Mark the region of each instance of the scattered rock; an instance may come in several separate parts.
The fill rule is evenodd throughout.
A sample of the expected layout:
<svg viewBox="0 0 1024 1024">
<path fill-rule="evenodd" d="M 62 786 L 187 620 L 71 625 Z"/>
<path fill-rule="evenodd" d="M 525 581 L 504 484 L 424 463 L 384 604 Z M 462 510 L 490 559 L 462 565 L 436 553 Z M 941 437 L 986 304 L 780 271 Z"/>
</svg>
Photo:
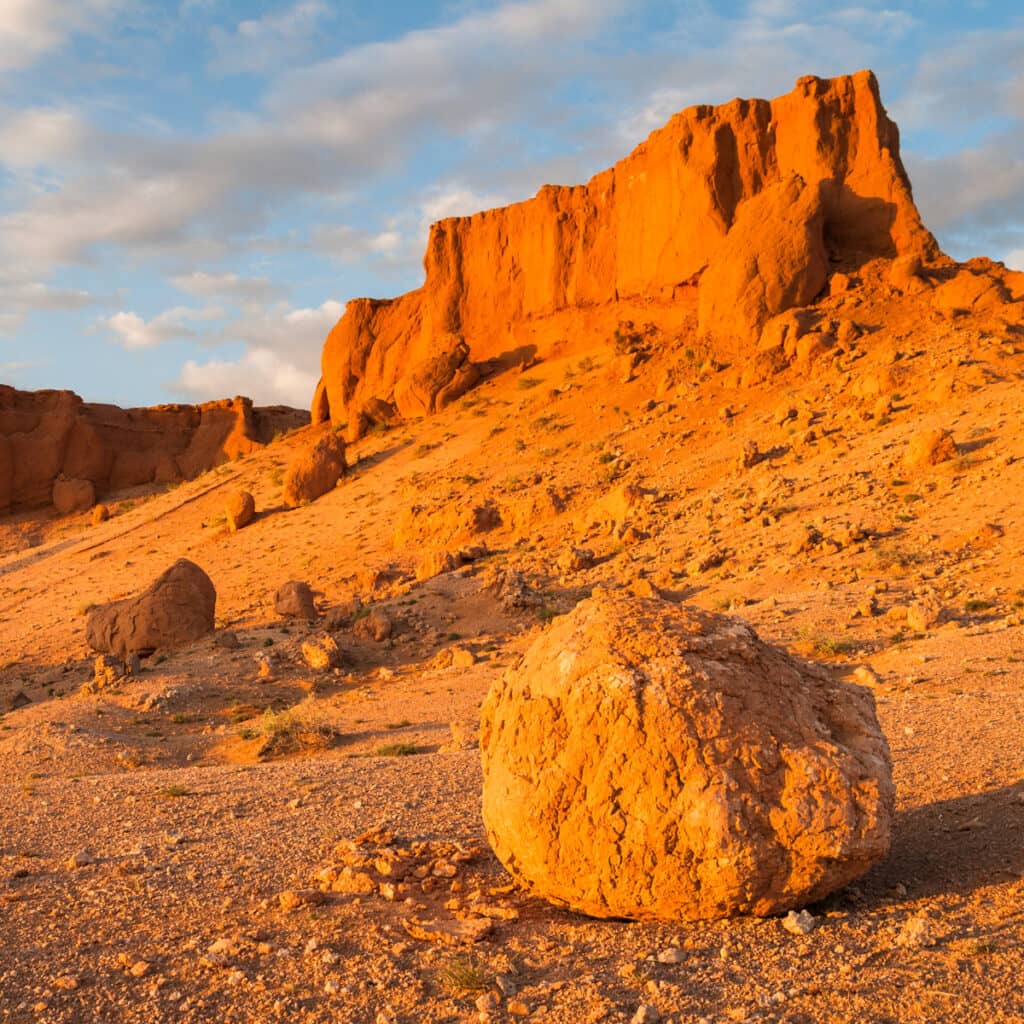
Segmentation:
<svg viewBox="0 0 1024 1024">
<path fill-rule="evenodd" d="M 306 619 L 311 621 L 316 619 L 317 615 L 313 592 L 308 583 L 301 581 L 289 581 L 278 588 L 275 594 L 274 602 L 275 612 L 282 617 Z"/>
<path fill-rule="evenodd" d="M 592 916 L 671 920 L 711 919 L 738 913 L 773 914 L 820 899 L 862 874 L 889 851 L 894 796 L 888 748 L 877 722 L 872 695 L 759 640 L 752 629 L 740 621 L 662 602 L 599 590 L 537 639 L 520 664 L 491 689 L 482 709 L 483 816 L 492 847 L 513 876 L 535 894 Z"/>
<path fill-rule="evenodd" d="M 91 521 L 94 526 L 99 525 L 110 518 L 110 510 L 108 506 L 104 504 L 98 504 L 93 507 L 91 514 Z"/>
<path fill-rule="evenodd" d="M 950 431 L 942 429 L 922 431 L 911 438 L 904 457 L 904 463 L 909 468 L 924 468 L 953 459 L 960 453 Z"/>
<path fill-rule="evenodd" d="M 908 628 L 915 632 L 923 633 L 928 631 L 940 623 L 943 612 L 942 601 L 934 593 L 919 598 L 911 603 L 907 609 L 906 621 Z"/>
<path fill-rule="evenodd" d="M 687 958 L 686 953 L 681 949 L 677 947 L 670 947 L 660 951 L 656 955 L 656 959 L 658 963 L 668 965 L 679 964 L 685 962 Z"/>
<path fill-rule="evenodd" d="M 594 553 L 589 549 L 571 547 L 561 553 L 557 561 L 557 567 L 561 573 L 572 573 L 581 571 L 591 568 L 594 564 Z"/>
<path fill-rule="evenodd" d="M 762 462 L 767 456 L 760 451 L 757 443 L 753 440 L 746 440 L 743 443 L 738 460 L 738 465 L 741 470 L 750 469 Z"/>
<path fill-rule="evenodd" d="M 630 1024 L 659 1024 L 662 1018 L 660 1013 L 655 1006 L 648 1004 L 641 1004 L 637 1009 L 631 1019 Z"/>
<path fill-rule="evenodd" d="M 344 439 L 332 430 L 328 429 L 311 445 L 297 454 L 287 468 L 284 479 L 283 498 L 285 505 L 291 509 L 314 501 L 335 487 L 347 469 Z"/>
<path fill-rule="evenodd" d="M 382 642 L 392 637 L 393 625 L 391 618 L 380 608 L 371 608 L 368 613 L 357 618 L 353 627 L 354 634 L 359 638 L 376 642 Z"/>
<path fill-rule="evenodd" d="M 926 916 L 918 915 L 908 919 L 901 928 L 895 940 L 897 946 L 911 948 L 927 948 L 935 945 L 937 940 L 932 922 Z"/>
<path fill-rule="evenodd" d="M 254 519 L 256 508 L 254 499 L 250 491 L 238 490 L 228 496 L 225 503 L 225 516 L 228 527 L 232 531 L 236 531 L 248 525 Z"/>
<path fill-rule="evenodd" d="M 96 858 L 92 851 L 86 849 L 82 849 L 73 854 L 66 863 L 66 867 L 73 870 L 92 865 L 96 862 Z"/>
<path fill-rule="evenodd" d="M 404 928 L 411 937 L 424 941 L 437 942 L 449 945 L 455 945 L 480 942 L 493 932 L 493 922 L 486 918 L 470 918 L 463 920 L 420 920 L 413 917 L 403 921 Z M 509 1012 L 512 1012 L 510 1003 Z"/>
<path fill-rule="evenodd" d="M 196 564 L 186 559 L 180 559 L 166 571 L 144 592 L 138 596 L 95 607 L 89 614 L 86 628 L 87 642 L 94 650 L 126 658 L 130 654 L 145 656 L 160 648 L 175 648 L 213 632 L 215 625 L 216 590 L 208 575 Z"/>
<path fill-rule="evenodd" d="M 446 550 L 435 550 L 425 555 L 421 560 L 416 571 L 416 580 L 421 582 L 458 569 L 463 563 L 460 556 Z"/>
<path fill-rule="evenodd" d="M 806 910 L 802 909 L 798 912 L 791 909 L 782 920 L 782 927 L 791 934 L 800 935 L 809 935 L 817 925 L 817 919 Z"/>
<path fill-rule="evenodd" d="M 343 661 L 342 653 L 335 639 L 327 633 L 319 637 L 303 642 L 302 647 L 303 658 L 308 666 L 316 671 L 327 671 L 341 666 Z"/>
<path fill-rule="evenodd" d="M 317 906 L 326 903 L 328 899 L 327 894 L 317 889 L 300 889 L 298 890 L 285 890 L 278 894 L 278 901 L 281 909 L 286 912 L 290 912 L 301 907 Z"/>
</svg>

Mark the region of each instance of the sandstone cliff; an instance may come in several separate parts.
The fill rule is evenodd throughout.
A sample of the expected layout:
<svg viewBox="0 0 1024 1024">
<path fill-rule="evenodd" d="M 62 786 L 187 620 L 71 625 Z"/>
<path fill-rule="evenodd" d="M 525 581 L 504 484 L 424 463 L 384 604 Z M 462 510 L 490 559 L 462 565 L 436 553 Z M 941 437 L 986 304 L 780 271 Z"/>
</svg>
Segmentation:
<svg viewBox="0 0 1024 1024">
<path fill-rule="evenodd" d="M 95 495 L 145 483 L 169 483 L 187 479 L 226 460 L 251 451 L 270 440 L 276 432 L 300 426 L 308 421 L 304 413 L 285 407 L 255 408 L 247 397 L 211 402 L 196 406 L 174 405 L 127 409 L 111 405 L 86 403 L 74 392 L 53 390 L 30 392 L 0 385 L 0 513 L 21 508 L 43 507 L 51 502 L 56 484 L 64 479 L 91 483 Z"/>
<path fill-rule="evenodd" d="M 678 329 L 686 308 L 695 314 L 700 276 L 728 250 L 727 237 L 751 201 L 774 189 L 783 197 L 767 204 L 769 216 L 786 208 L 785 196 L 799 193 L 813 223 L 792 225 L 799 251 L 795 270 L 786 256 L 793 247 L 786 225 L 765 224 L 777 250 L 770 260 L 779 279 L 760 288 L 766 300 L 740 325 L 702 317 L 701 330 L 724 346 L 743 340 L 754 346 L 760 321 L 814 295 L 831 269 L 853 269 L 871 258 L 915 255 L 927 261 L 940 255 L 935 240 L 922 224 L 899 153 L 898 131 L 882 106 L 874 74 L 866 71 L 833 79 L 800 78 L 791 93 L 773 100 L 734 100 L 719 107 L 696 106 L 679 113 L 620 162 L 580 187 L 543 187 L 534 199 L 467 217 L 446 219 L 432 226 L 424 262 L 426 278 L 423 287 L 391 301 L 353 300 L 324 345 L 321 383 L 313 403 L 313 419 L 346 422 L 354 435 L 378 420 L 433 412 L 475 382 L 474 363 L 544 353 L 580 334 L 610 333 L 619 321 L 635 316 Z M 744 282 L 728 272 L 720 276 L 742 288 Z M 759 271 L 756 249 L 748 262 Z M 731 304 L 728 290 L 718 307 Z"/>
</svg>

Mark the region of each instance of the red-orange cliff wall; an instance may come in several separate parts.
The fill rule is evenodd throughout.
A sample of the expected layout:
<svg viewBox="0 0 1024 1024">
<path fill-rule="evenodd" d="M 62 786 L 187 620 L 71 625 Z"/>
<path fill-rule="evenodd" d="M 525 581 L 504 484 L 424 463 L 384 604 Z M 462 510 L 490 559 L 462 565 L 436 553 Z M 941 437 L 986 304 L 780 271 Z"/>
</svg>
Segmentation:
<svg viewBox="0 0 1024 1024">
<path fill-rule="evenodd" d="M 529 201 L 433 224 L 424 260 L 426 276 L 424 287 L 391 301 L 354 300 L 325 343 L 314 416 L 352 422 L 370 402 L 395 402 L 395 389 L 409 369 L 465 340 L 471 361 L 487 360 L 517 347 L 527 337 L 544 342 L 537 322 L 573 311 L 605 309 L 612 325 L 618 308 L 646 301 L 668 305 L 714 260 L 743 203 L 796 174 L 809 186 L 821 184 L 825 244 L 834 263 L 855 265 L 869 258 L 915 253 L 927 259 L 939 254 L 935 240 L 922 224 L 899 153 L 898 131 L 882 106 L 874 74 L 866 71 L 833 79 L 800 78 L 791 93 L 773 100 L 736 100 L 718 107 L 696 106 L 679 113 L 620 162 L 580 187 L 544 187 Z M 400 408 L 399 413 L 429 412 L 431 408 Z"/>
<path fill-rule="evenodd" d="M 279 432 L 308 423 L 306 413 L 284 407 L 254 408 L 246 397 L 194 405 L 173 405 L 128 409 L 110 405 L 86 403 L 75 393 L 64 390 L 23 391 L 0 385 L 0 513 L 21 508 L 42 507 L 50 503 L 55 481 L 60 477 L 91 482 L 97 495 L 135 485 L 178 481 L 189 478 L 230 458 L 253 450 Z"/>
</svg>

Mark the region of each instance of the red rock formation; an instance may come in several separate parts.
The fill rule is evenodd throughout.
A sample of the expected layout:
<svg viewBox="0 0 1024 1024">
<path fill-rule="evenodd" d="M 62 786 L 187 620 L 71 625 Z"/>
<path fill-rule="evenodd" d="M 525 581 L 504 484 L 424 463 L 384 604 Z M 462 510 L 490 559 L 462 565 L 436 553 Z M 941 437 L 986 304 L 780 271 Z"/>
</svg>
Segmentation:
<svg viewBox="0 0 1024 1024">
<path fill-rule="evenodd" d="M 926 260 L 939 255 L 935 240 L 922 225 L 899 154 L 898 129 L 884 112 L 873 73 L 866 71 L 834 79 L 800 78 L 792 92 L 775 100 L 736 100 L 718 107 L 696 106 L 679 113 L 625 159 L 580 187 L 543 187 L 534 199 L 433 225 L 424 260 L 426 280 L 422 288 L 390 301 L 353 300 L 325 343 L 313 417 L 348 423 L 351 434 L 394 413 L 413 376 L 430 379 L 434 392 L 424 397 L 420 386 L 414 409 L 396 411 L 405 415 L 433 411 L 472 385 L 472 374 L 454 356 L 465 343 L 474 362 L 514 356 L 521 350 L 543 354 L 568 336 L 609 330 L 640 308 L 640 319 L 679 323 L 679 306 L 694 303 L 693 285 L 718 255 L 745 202 L 794 177 L 820 198 L 820 240 L 835 267 L 854 267 L 873 257 L 915 254 Z M 449 380 L 438 380 L 436 368 L 455 363 Z"/>
<path fill-rule="evenodd" d="M 91 483 L 97 495 L 145 483 L 176 482 L 190 477 L 269 441 L 276 432 L 300 426 L 308 421 L 305 413 L 285 407 L 254 408 L 246 397 L 194 405 L 172 405 L 130 409 L 85 402 L 73 392 L 52 390 L 29 392 L 0 385 L 0 514 L 18 508 L 42 507 L 51 503 L 58 478 Z"/>
</svg>

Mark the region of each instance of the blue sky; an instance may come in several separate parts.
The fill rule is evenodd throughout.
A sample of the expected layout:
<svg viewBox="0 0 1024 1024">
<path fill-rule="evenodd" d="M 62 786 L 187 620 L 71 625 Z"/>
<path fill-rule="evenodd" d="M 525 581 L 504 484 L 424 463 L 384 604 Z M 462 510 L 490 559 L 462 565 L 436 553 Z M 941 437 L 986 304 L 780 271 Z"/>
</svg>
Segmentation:
<svg viewBox="0 0 1024 1024">
<path fill-rule="evenodd" d="M 310 0 L 0 0 L 0 382 L 27 388 L 69 387 L 91 400 L 143 405 L 250 393 L 260 403 L 309 404 L 323 338 L 352 296 L 391 296 L 421 283 L 423 244 L 430 221 L 528 197 L 544 183 L 577 183 L 616 160 L 683 106 L 787 92 L 802 73 L 829 76 L 872 66 L 880 78 L 884 102 L 901 127 L 904 155 L 925 220 L 953 256 L 989 255 L 1024 269 L 1024 17 L 1018 4 L 981 1 L 835 4 L 791 0 L 718 3 L 609 0 L 456 0 L 446 3 L 377 3 Z"/>
</svg>

